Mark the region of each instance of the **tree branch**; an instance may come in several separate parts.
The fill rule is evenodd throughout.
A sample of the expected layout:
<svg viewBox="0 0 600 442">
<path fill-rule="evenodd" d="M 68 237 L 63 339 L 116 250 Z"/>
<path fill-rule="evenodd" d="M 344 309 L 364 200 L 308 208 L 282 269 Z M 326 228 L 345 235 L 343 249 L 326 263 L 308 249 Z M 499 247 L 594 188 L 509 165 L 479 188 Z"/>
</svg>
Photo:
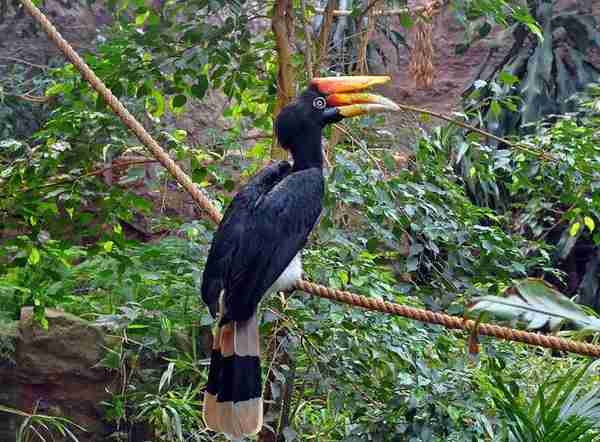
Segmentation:
<svg viewBox="0 0 600 442">
<path fill-rule="evenodd" d="M 6 56 L 0 56 L 0 59 L 5 60 L 7 60 L 23 64 L 43 70 L 45 70 L 49 69 L 49 66 L 36 64 L 25 60 L 14 57 Z"/>
</svg>

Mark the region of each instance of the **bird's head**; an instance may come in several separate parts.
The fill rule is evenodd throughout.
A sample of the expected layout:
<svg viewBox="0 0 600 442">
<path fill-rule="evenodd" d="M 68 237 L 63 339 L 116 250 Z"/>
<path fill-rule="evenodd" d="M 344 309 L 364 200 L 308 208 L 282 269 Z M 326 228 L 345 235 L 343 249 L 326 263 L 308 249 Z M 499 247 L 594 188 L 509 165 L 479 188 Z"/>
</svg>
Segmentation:
<svg viewBox="0 0 600 442">
<path fill-rule="evenodd" d="M 366 114 L 387 111 L 396 111 L 400 108 L 392 101 L 382 96 L 365 92 L 368 88 L 388 82 L 391 78 L 387 76 L 344 76 L 340 77 L 325 77 L 312 79 L 306 90 L 292 103 L 284 108 L 279 114 L 275 122 L 275 129 L 276 135 L 282 147 L 291 151 L 293 155 L 300 148 L 307 147 L 315 142 L 313 138 L 318 137 L 318 143 L 320 147 L 321 130 L 327 125 L 338 122 L 345 118 L 355 117 Z"/>
</svg>

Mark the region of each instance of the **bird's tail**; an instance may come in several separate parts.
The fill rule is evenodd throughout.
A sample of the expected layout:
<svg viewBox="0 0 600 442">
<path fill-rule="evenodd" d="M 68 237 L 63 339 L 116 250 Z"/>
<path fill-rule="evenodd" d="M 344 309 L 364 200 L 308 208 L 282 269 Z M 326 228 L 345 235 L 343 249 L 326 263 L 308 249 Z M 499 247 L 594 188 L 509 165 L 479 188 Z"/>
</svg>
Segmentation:
<svg viewBox="0 0 600 442">
<path fill-rule="evenodd" d="M 239 438 L 245 435 L 251 435 L 259 432 L 263 422 L 263 404 L 261 396 L 261 373 L 257 312 L 248 321 L 232 321 L 218 326 L 213 335 L 213 346 L 208 381 L 204 398 L 204 406 L 203 411 L 205 422 L 210 429 L 228 434 L 231 438 Z"/>
</svg>

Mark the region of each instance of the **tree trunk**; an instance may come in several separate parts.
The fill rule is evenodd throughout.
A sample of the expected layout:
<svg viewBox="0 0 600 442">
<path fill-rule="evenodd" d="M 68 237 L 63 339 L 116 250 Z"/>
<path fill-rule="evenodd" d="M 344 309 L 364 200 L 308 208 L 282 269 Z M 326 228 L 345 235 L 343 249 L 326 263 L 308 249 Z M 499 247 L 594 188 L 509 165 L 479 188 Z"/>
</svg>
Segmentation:
<svg viewBox="0 0 600 442">
<path fill-rule="evenodd" d="M 323 14 L 323 19 L 318 41 L 317 44 L 317 53 L 314 65 L 314 77 L 320 77 L 319 71 L 322 63 L 326 59 L 329 41 L 329 36 L 332 27 L 334 16 L 334 12 L 336 4 L 336 0 L 328 0 L 325 10 Z"/>
<path fill-rule="evenodd" d="M 333 37 L 333 44 L 335 49 L 336 63 L 340 69 L 344 69 L 345 64 L 344 49 L 344 35 L 347 28 L 348 22 L 348 16 L 339 16 L 338 19 L 336 28 Z M 352 10 L 352 0 L 340 0 L 338 8 L 341 10 Z"/>
<path fill-rule="evenodd" d="M 277 101 L 274 113 L 274 118 L 277 116 L 281 109 L 291 102 L 295 95 L 295 81 L 292 60 L 292 51 L 290 41 L 293 37 L 293 0 L 276 0 L 274 5 L 272 19 L 272 30 L 275 36 L 278 58 Z M 273 136 L 272 153 L 272 159 L 283 160 L 288 158 L 287 151 L 278 146 L 277 140 Z"/>
</svg>

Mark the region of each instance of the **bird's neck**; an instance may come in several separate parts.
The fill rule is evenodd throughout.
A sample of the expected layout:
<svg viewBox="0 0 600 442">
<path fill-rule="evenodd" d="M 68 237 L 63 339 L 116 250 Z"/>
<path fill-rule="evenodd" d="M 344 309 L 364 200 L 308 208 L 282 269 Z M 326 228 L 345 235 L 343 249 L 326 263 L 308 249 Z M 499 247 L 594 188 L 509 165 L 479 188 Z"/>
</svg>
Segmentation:
<svg viewBox="0 0 600 442">
<path fill-rule="evenodd" d="M 313 168 L 323 168 L 323 152 L 321 142 L 321 138 L 319 135 L 318 139 L 313 139 L 311 143 L 304 143 L 304 145 L 295 149 L 291 149 L 291 152 L 293 160 L 293 171 L 298 171 Z"/>
</svg>

